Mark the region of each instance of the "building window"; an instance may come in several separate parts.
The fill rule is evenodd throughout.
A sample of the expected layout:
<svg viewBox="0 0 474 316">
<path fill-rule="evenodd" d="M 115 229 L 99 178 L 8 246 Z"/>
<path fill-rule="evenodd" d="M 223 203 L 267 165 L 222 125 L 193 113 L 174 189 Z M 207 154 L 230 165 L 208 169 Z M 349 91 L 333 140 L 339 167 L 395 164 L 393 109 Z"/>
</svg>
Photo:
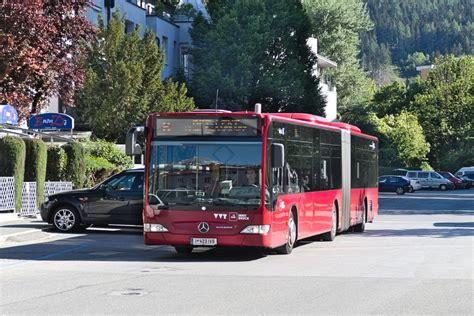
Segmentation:
<svg viewBox="0 0 474 316">
<path fill-rule="evenodd" d="M 168 65 L 168 38 L 164 36 L 163 35 L 162 42 L 162 50 L 165 56 L 164 57 L 165 65 Z"/>
<path fill-rule="evenodd" d="M 189 78 L 190 70 L 190 59 L 191 57 L 189 47 L 181 47 L 180 62 L 180 66 L 183 70 L 184 74 L 186 78 Z"/>
<path fill-rule="evenodd" d="M 135 27 L 134 23 L 128 20 L 126 20 L 125 23 L 125 33 L 132 33 L 134 31 L 134 27 Z"/>
</svg>

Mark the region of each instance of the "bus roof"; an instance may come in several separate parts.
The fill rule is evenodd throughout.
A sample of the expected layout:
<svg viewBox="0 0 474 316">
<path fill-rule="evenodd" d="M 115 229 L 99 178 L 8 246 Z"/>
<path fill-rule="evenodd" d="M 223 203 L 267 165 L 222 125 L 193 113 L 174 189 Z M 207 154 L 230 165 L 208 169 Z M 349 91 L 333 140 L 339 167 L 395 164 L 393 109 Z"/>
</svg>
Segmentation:
<svg viewBox="0 0 474 316">
<path fill-rule="evenodd" d="M 351 133 L 377 140 L 377 138 L 363 133 L 362 132 L 359 127 L 347 123 L 339 122 L 332 122 L 323 117 L 311 114 L 303 113 L 258 113 L 251 111 L 240 111 L 234 112 L 225 110 L 213 109 L 200 109 L 190 112 L 177 112 L 159 113 L 157 112 L 150 114 L 154 116 L 192 116 L 207 115 L 218 116 L 225 115 L 248 116 L 258 116 L 263 118 L 267 117 L 271 120 L 280 119 L 283 121 L 298 123 L 303 123 L 311 125 L 317 125 L 323 127 L 327 127 L 330 129 L 334 129 L 338 130 L 342 129 L 350 131 Z"/>
</svg>

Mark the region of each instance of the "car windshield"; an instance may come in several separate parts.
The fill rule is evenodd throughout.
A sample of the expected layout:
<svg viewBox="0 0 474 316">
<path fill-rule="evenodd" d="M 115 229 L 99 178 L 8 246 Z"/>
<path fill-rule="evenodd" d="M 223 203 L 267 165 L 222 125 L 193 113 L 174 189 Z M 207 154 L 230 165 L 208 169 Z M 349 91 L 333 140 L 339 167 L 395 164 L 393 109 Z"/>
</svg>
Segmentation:
<svg viewBox="0 0 474 316">
<path fill-rule="evenodd" d="M 254 210 L 260 205 L 261 179 L 262 141 L 251 141 L 247 140 L 243 141 L 153 141 L 149 166 L 149 193 L 157 196 L 165 205 L 168 210 Z"/>
</svg>

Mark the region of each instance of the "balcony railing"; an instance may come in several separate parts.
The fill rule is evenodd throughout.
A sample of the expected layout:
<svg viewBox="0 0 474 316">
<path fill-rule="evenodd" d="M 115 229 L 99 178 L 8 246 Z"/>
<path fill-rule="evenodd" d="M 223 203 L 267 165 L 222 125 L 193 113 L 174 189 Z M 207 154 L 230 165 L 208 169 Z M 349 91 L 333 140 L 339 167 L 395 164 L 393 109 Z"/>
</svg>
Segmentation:
<svg viewBox="0 0 474 316">
<path fill-rule="evenodd" d="M 145 10 L 146 10 L 147 14 L 150 15 L 155 11 L 155 5 L 152 4 L 145 0 L 126 0 L 126 2 L 130 3 L 139 7 Z"/>
</svg>

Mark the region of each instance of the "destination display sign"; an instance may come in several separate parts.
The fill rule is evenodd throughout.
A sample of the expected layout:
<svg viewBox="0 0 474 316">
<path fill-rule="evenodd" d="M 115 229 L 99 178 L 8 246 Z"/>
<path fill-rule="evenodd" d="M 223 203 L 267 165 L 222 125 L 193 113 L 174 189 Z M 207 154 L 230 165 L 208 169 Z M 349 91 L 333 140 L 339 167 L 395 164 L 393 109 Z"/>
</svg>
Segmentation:
<svg viewBox="0 0 474 316">
<path fill-rule="evenodd" d="M 245 118 L 224 116 L 226 117 L 194 117 L 190 118 L 166 117 L 160 117 L 156 118 L 155 127 L 155 136 L 161 137 L 172 136 L 230 136 L 257 136 L 259 133 L 258 118 Z"/>
</svg>

